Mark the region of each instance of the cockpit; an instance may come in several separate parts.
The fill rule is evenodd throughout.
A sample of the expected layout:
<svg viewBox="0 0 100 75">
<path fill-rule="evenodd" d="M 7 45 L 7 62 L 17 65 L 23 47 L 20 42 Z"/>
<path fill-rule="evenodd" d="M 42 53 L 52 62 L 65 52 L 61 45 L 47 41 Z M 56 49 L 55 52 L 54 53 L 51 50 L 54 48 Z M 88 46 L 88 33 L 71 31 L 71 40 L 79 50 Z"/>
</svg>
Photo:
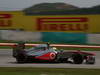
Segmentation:
<svg viewBox="0 0 100 75">
<path fill-rule="evenodd" d="M 38 45 L 38 46 L 30 48 L 30 49 L 27 50 L 30 51 L 36 51 L 34 52 L 39 51 L 44 51 L 48 49 L 49 48 L 45 45 Z"/>
</svg>

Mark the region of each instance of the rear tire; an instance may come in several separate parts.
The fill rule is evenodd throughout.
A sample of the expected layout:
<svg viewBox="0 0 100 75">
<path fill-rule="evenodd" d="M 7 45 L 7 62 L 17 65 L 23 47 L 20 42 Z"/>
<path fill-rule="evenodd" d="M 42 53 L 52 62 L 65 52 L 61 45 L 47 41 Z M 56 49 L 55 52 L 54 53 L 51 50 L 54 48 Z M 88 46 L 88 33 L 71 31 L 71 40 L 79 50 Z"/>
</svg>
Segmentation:
<svg viewBox="0 0 100 75">
<path fill-rule="evenodd" d="M 86 59 L 86 64 L 95 64 L 95 57 L 93 56 L 88 56 L 88 59 Z"/>
<path fill-rule="evenodd" d="M 82 64 L 83 60 L 83 59 L 82 55 L 77 53 L 78 54 L 73 54 L 72 57 L 74 65 L 75 64 Z"/>
<path fill-rule="evenodd" d="M 17 63 L 25 63 L 26 61 L 25 56 L 17 56 L 16 59 Z"/>
</svg>

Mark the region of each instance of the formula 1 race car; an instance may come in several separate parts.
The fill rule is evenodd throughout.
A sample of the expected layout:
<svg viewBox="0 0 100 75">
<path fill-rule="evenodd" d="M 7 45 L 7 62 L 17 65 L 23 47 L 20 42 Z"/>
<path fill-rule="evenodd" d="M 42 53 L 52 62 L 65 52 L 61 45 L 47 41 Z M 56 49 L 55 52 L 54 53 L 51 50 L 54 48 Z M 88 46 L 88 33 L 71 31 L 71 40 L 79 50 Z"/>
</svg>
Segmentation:
<svg viewBox="0 0 100 75">
<path fill-rule="evenodd" d="M 17 59 L 15 60 L 19 63 L 34 62 L 52 62 L 63 63 L 67 63 L 69 62 L 75 64 L 82 64 L 84 62 L 87 64 L 95 64 L 95 54 L 93 53 L 80 51 L 78 50 L 76 51 L 60 50 L 55 47 L 52 47 L 48 44 L 44 44 L 38 45 L 34 47 L 27 49 L 25 49 L 25 45 L 23 44 L 19 44 L 14 48 L 13 49 L 13 57 Z"/>
</svg>

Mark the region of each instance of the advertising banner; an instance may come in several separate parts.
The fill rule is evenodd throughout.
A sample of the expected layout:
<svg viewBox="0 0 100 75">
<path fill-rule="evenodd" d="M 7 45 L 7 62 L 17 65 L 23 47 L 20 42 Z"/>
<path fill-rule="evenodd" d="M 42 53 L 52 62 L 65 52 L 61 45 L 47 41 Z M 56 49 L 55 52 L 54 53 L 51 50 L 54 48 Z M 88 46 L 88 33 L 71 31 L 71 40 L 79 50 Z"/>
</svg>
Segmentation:
<svg viewBox="0 0 100 75">
<path fill-rule="evenodd" d="M 87 34 L 83 33 L 73 33 L 59 32 L 43 32 L 42 35 L 42 41 L 44 42 L 57 43 L 65 43 L 70 44 L 68 43 L 73 44 L 86 44 L 87 42 Z"/>
<path fill-rule="evenodd" d="M 100 15 L 39 15 L 41 16 L 37 15 L 39 16 L 33 15 L 25 15 L 24 12 L 19 11 L 15 11 L 9 12 L 11 11 L 3 12 L 4 11 L 0 12 L 0 29 L 12 29 L 16 30 L 14 29 L 22 30 L 42 32 L 79 32 L 94 33 L 99 33 L 100 31 Z"/>
</svg>

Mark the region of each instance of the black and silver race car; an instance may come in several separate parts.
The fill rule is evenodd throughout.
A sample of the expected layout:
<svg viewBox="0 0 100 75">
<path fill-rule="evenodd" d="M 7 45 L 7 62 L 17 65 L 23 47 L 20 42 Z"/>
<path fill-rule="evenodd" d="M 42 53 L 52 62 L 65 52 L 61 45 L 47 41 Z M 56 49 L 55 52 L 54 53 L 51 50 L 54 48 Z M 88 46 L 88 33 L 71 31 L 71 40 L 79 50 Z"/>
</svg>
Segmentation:
<svg viewBox="0 0 100 75">
<path fill-rule="evenodd" d="M 73 50 L 67 51 L 69 50 L 60 50 L 55 47 L 52 47 L 48 44 L 44 44 L 38 45 L 29 49 L 25 49 L 25 45 L 23 44 L 18 44 L 17 46 L 13 48 L 13 57 L 17 59 L 15 60 L 19 63 L 34 62 L 52 62 L 63 63 L 67 63 L 69 62 L 75 64 L 81 64 L 85 62 L 87 64 L 95 64 L 95 55 L 94 53 L 79 51 L 78 49 L 77 51 Z"/>
</svg>

